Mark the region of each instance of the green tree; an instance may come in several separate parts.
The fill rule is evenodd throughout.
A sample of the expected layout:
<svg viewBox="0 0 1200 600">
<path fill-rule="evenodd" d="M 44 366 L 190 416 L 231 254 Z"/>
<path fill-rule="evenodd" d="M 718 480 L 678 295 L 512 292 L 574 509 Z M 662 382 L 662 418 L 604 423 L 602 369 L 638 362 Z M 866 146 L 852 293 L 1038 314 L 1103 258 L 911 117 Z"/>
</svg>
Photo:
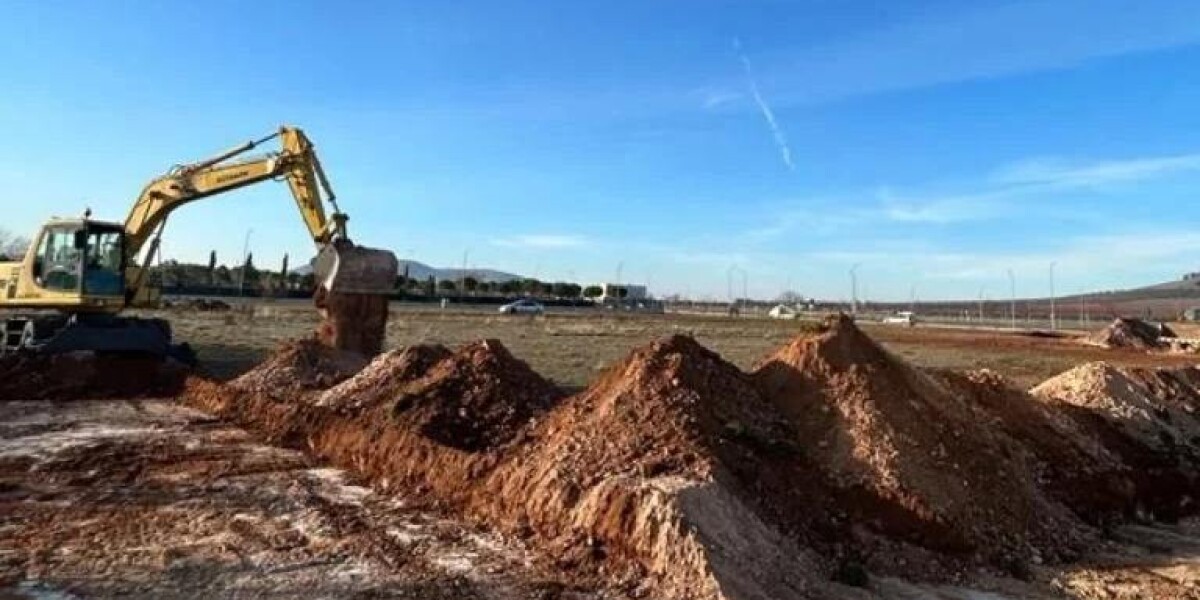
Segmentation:
<svg viewBox="0 0 1200 600">
<path fill-rule="evenodd" d="M 217 257 L 215 249 L 210 251 L 210 254 L 207 271 L 208 275 L 208 285 L 212 286 L 216 286 L 216 279 Z"/>
<path fill-rule="evenodd" d="M 508 280 L 499 284 L 499 291 L 504 294 L 509 295 L 519 293 L 522 289 L 522 282 L 518 280 Z"/>
<path fill-rule="evenodd" d="M 423 290 L 425 295 L 431 297 L 435 295 L 436 289 L 436 283 L 434 275 L 429 275 L 425 283 Z"/>
<path fill-rule="evenodd" d="M 438 282 L 438 288 L 444 291 L 456 291 L 456 285 L 454 281 L 449 279 L 445 279 Z"/>
<path fill-rule="evenodd" d="M 600 286 L 594 285 L 590 285 L 585 288 L 582 291 L 584 297 L 593 299 L 599 297 L 603 294 L 603 290 Z"/>
<path fill-rule="evenodd" d="M 531 278 L 522 279 L 520 286 L 520 290 L 528 294 L 541 294 L 543 290 L 542 284 L 539 280 Z"/>
<path fill-rule="evenodd" d="M 581 292 L 581 287 L 577 284 L 566 282 L 557 282 L 552 285 L 551 292 L 554 296 L 564 298 L 578 298 Z"/>
</svg>

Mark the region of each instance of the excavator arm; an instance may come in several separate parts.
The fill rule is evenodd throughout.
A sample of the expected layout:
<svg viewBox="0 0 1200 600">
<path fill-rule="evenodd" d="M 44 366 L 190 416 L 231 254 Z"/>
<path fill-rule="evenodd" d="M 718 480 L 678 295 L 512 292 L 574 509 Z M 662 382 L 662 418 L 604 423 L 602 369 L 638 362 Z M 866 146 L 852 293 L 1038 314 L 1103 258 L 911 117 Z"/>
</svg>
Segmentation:
<svg viewBox="0 0 1200 600">
<path fill-rule="evenodd" d="M 185 204 L 268 180 L 282 179 L 286 181 L 309 233 L 319 251 L 315 273 L 319 287 L 325 292 L 336 291 L 361 294 L 386 294 L 392 290 L 398 263 L 392 253 L 353 246 L 346 232 L 347 216 L 338 209 L 335 195 L 310 141 L 300 129 L 283 125 L 276 133 L 241 145 L 206 160 L 176 167 L 165 175 L 150 182 L 138 197 L 125 222 L 125 256 L 127 265 L 134 265 L 149 243 L 154 246 L 170 214 Z M 281 150 L 256 157 L 236 159 L 261 145 L 276 138 L 280 140 Z M 144 284 L 145 268 L 137 270 L 138 276 L 129 281 L 128 297 L 136 296 Z M 147 262 L 155 252 L 145 252 Z M 327 215 L 326 202 L 332 210 Z"/>
<path fill-rule="evenodd" d="M 174 168 L 167 174 L 150 182 L 138 197 L 125 221 L 126 235 L 126 255 L 137 257 L 173 211 L 193 201 L 234 190 L 264 181 L 282 178 L 287 181 L 302 217 L 315 243 L 322 247 L 339 238 L 346 238 L 345 224 L 346 218 L 337 208 L 333 191 L 314 151 L 312 143 L 300 129 L 284 126 L 277 133 L 238 146 L 210 159 Z M 234 159 L 275 138 L 280 139 L 282 151 L 242 160 Z M 334 209 L 331 219 L 326 216 L 325 201 Z"/>
</svg>

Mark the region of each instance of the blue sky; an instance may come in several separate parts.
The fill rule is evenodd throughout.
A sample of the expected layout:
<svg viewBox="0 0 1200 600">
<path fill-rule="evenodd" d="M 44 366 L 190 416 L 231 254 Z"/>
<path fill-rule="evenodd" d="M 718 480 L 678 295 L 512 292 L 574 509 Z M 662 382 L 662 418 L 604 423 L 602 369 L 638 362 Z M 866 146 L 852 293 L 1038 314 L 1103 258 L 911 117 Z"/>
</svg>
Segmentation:
<svg viewBox="0 0 1200 600">
<path fill-rule="evenodd" d="M 778 1 L 504 2 L 325 2 L 60 2 L 8 2 L 0 28 L 0 183 L 5 229 L 28 235 L 51 214 L 75 214 L 90 205 L 101 218 L 121 219 L 144 183 L 176 163 L 195 160 L 290 122 L 314 138 L 357 240 L 433 264 L 493 267 L 548 279 L 609 280 L 646 281 L 654 292 L 725 298 L 730 267 L 744 268 L 751 295 L 769 298 L 785 288 L 830 299 L 849 296 L 849 267 L 858 263 L 863 296 L 877 299 L 963 298 L 1007 296 L 1006 268 L 1015 270 L 1019 295 L 1048 294 L 1051 260 L 1062 292 L 1118 288 L 1163 281 L 1200 266 L 1200 59 L 1200 3 L 1187 1 L 929 2 Z M 166 256 L 201 262 L 213 248 L 224 262 L 237 262 L 247 228 L 258 265 L 312 253 L 284 185 L 264 184 L 186 207 L 172 217 L 164 241 Z"/>
</svg>

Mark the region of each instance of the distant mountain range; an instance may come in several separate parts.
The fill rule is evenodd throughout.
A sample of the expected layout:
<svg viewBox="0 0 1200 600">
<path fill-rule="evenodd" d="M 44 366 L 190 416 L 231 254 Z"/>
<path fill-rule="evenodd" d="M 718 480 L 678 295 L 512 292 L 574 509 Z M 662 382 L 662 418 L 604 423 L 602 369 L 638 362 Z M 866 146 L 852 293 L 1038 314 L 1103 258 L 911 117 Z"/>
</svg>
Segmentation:
<svg viewBox="0 0 1200 600">
<path fill-rule="evenodd" d="M 437 280 L 458 280 L 463 276 L 464 270 L 460 268 L 436 268 L 418 261 L 402 259 L 399 263 L 399 270 L 398 275 L 404 274 L 407 266 L 408 277 L 418 280 L 425 280 L 432 276 Z M 479 281 L 499 283 L 515 280 L 525 279 L 522 275 L 492 269 L 480 268 L 478 269 L 466 269 L 466 275 L 474 278 Z M 312 265 L 304 265 L 292 270 L 292 272 L 301 275 L 306 275 L 312 272 Z"/>
</svg>

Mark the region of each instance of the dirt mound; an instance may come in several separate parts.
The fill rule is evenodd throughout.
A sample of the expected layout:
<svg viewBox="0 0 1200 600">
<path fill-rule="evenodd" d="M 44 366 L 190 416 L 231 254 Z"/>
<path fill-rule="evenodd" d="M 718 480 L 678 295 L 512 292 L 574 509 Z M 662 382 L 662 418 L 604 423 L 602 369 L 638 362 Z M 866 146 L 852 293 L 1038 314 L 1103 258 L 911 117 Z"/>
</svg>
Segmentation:
<svg viewBox="0 0 1200 600">
<path fill-rule="evenodd" d="M 97 355 L 89 351 L 52 355 L 17 355 L 0 358 L 0 400 L 68 400 L 122 397 L 160 397 L 176 395 L 182 387 L 189 370 L 187 366 L 173 360 L 148 357 L 122 357 Z"/>
<path fill-rule="evenodd" d="M 434 344 L 407 347 L 380 355 L 355 375 L 322 392 L 316 401 L 317 405 L 326 406 L 345 411 L 360 411 L 390 399 L 396 394 L 398 389 L 424 376 L 434 365 L 451 356 L 451 351 L 442 345 Z"/>
<path fill-rule="evenodd" d="M 830 321 L 824 333 L 794 340 L 761 363 L 753 373 L 762 389 L 791 419 L 819 467 L 841 490 L 859 490 L 879 501 L 854 508 L 853 518 L 889 535 L 900 536 L 927 548 L 965 555 L 975 552 L 991 563 L 1004 565 L 1027 559 L 1032 544 L 1047 558 L 1070 554 L 1081 525 L 1065 508 L 1046 499 L 1035 486 L 1031 468 L 1007 439 L 983 424 L 969 406 L 929 377 L 891 356 L 843 316 Z"/>
<path fill-rule="evenodd" d="M 982 425 L 1003 433 L 1016 442 L 1018 447 L 1028 451 L 1036 480 L 1050 495 L 1064 503 L 1084 519 L 1093 523 L 1104 523 L 1128 514 L 1135 506 L 1135 490 L 1129 471 L 1120 460 L 1059 407 L 1017 388 L 997 373 L 983 369 L 969 372 L 938 371 L 935 375 L 953 394 L 967 401 L 979 416 Z"/>
<path fill-rule="evenodd" d="M 501 445 L 509 441 L 536 416 L 544 412 L 562 395 L 555 386 L 536 373 L 525 363 L 517 359 L 497 340 L 482 340 L 465 345 L 449 357 L 433 365 L 424 377 L 401 389 L 392 407 L 392 418 L 417 426 L 424 435 L 442 444 L 469 451 L 476 451 Z"/>
<path fill-rule="evenodd" d="M 1086 338 L 1087 343 L 1108 348 L 1122 348 L 1148 350 L 1161 347 L 1160 337 L 1175 337 L 1173 332 L 1163 324 L 1154 324 L 1135 318 L 1118 317 L 1110 324 L 1102 330 Z"/>
<path fill-rule="evenodd" d="M 465 345 L 447 357 L 438 346 L 383 356 L 357 376 L 322 392 L 308 392 L 293 402 L 277 402 L 259 393 L 200 381 L 192 382 L 186 398 L 194 405 L 233 418 L 360 472 L 381 487 L 480 519 L 501 530 L 535 538 L 560 569 L 622 581 L 655 597 L 696 598 L 804 598 L 818 564 L 770 518 L 772 514 L 805 515 L 803 493 L 815 484 L 798 470 L 793 435 L 782 416 L 760 397 L 747 376 L 688 338 L 670 338 L 640 349 L 583 394 L 558 402 L 556 389 L 493 340 Z M 297 361 L 290 345 L 262 369 L 274 373 L 279 365 L 321 365 L 320 361 Z M 331 398 L 344 392 L 337 405 L 310 398 Z"/>
<path fill-rule="evenodd" d="M 690 338 L 676 335 L 639 348 L 587 390 L 563 402 L 531 435 L 533 442 L 518 448 L 492 475 L 486 488 L 496 495 L 476 497 L 477 510 L 492 512 L 493 520 L 511 527 L 528 528 L 547 541 L 565 569 L 603 562 L 621 580 L 655 580 L 659 597 L 783 598 L 805 596 L 826 571 L 820 561 L 786 535 L 779 514 L 791 520 L 814 513 L 809 506 L 819 504 L 818 479 L 803 470 L 794 433 L 778 410 L 760 397 L 748 376 Z"/>
<path fill-rule="evenodd" d="M 1049 401 L 1057 403 L 1132 469 L 1139 488 L 1138 495 L 1158 517 L 1171 518 L 1195 511 L 1194 497 L 1199 490 L 1196 474 L 1200 468 L 1200 396 L 1195 383 L 1200 382 L 1200 369 L 1192 367 L 1181 369 L 1149 369 L 1119 368 L 1104 362 L 1094 362 L 1069 370 L 1035 387 L 1032 393 Z"/>
<path fill-rule="evenodd" d="M 238 391 L 262 393 L 276 398 L 290 399 L 303 392 L 327 388 L 348 378 L 358 372 L 368 363 L 360 354 L 338 350 L 325 345 L 314 339 L 303 339 L 283 343 L 269 359 L 231 382 L 230 386 Z"/>
</svg>

